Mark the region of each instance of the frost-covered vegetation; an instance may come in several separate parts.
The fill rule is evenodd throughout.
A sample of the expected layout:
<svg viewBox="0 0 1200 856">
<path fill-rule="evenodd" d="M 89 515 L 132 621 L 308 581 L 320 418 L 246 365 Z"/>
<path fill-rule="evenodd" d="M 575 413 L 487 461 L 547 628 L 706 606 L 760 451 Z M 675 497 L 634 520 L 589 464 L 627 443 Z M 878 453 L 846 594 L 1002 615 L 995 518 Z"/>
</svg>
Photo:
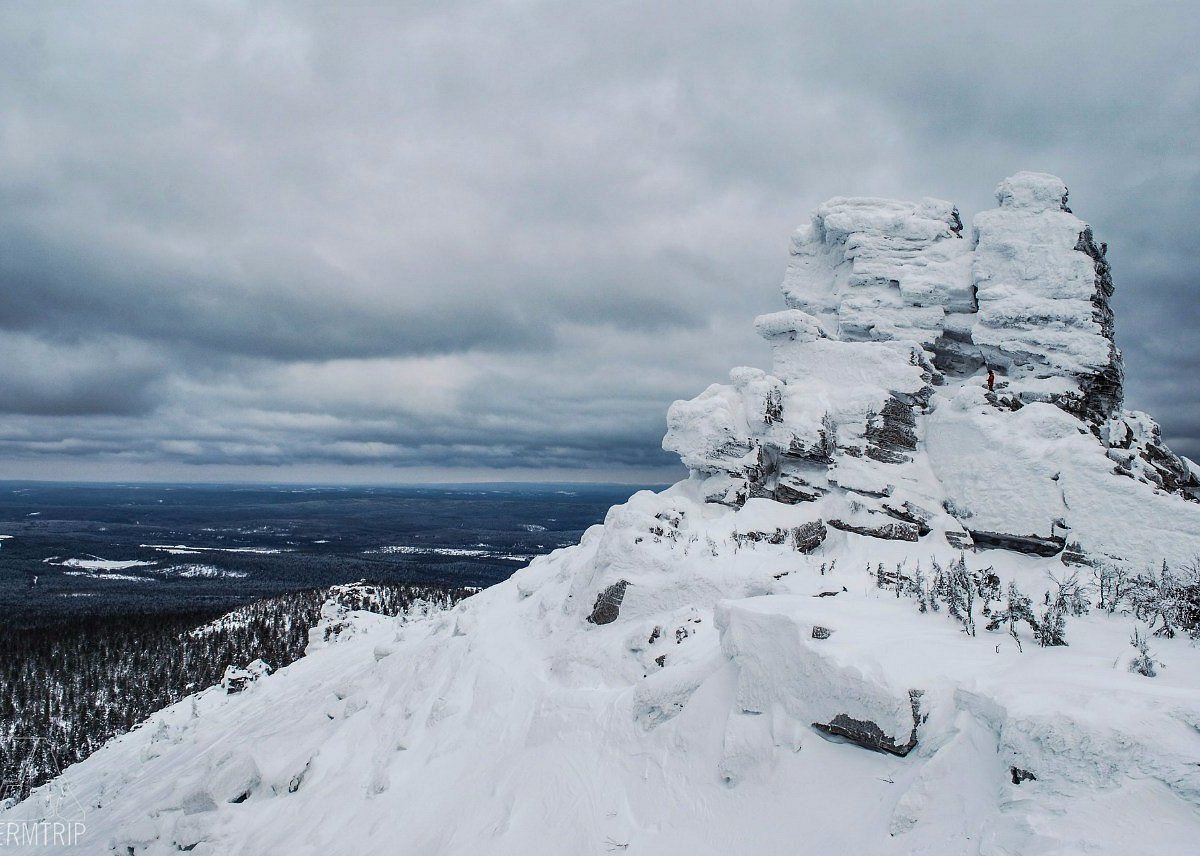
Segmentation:
<svg viewBox="0 0 1200 856">
<path fill-rule="evenodd" d="M 1144 624 L 1152 635 L 1169 638 L 1181 635 L 1200 640 L 1200 559 L 1175 571 L 1165 562 L 1155 570 L 1133 574 L 1122 568 L 1104 565 L 1093 569 L 1091 582 L 1081 579 L 1078 569 L 1047 575 L 1048 587 L 1041 596 L 1040 611 L 1035 609 L 1033 599 L 1022 592 L 1014 580 L 1004 584 L 991 568 L 972 569 L 963 554 L 944 568 L 935 557 L 930 560 L 928 574 L 919 562 L 911 572 L 906 572 L 906 561 L 887 571 L 882 564 L 867 568 L 879 587 L 916 600 L 920 612 L 945 613 L 960 623 L 965 634 L 976 636 L 977 619 L 984 619 L 987 631 L 1005 630 L 1020 646 L 1019 628 L 1023 626 L 1040 647 L 1067 646 L 1066 619 L 1087 614 L 1093 606 L 1110 614 L 1130 615 Z M 1145 675 L 1153 671 L 1148 665 L 1145 636 L 1139 627 L 1133 643 L 1142 658 L 1137 671 Z"/>
</svg>

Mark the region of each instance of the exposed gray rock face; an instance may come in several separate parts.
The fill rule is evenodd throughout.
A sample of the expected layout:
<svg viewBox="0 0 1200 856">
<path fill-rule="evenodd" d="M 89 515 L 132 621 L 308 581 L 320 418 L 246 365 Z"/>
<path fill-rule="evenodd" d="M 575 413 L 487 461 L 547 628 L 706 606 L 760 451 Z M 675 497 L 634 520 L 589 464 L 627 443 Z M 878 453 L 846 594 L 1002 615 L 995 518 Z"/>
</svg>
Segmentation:
<svg viewBox="0 0 1200 856">
<path fill-rule="evenodd" d="M 626 590 L 630 583 L 623 579 L 609 586 L 597 595 L 594 607 L 587 619 L 591 624 L 602 625 L 613 623 L 619 616 L 619 611 L 625 595 Z"/>
<path fill-rule="evenodd" d="M 777 528 L 770 532 L 762 531 L 734 532 L 733 537 L 738 544 L 757 543 L 766 543 L 774 545 L 788 544 L 798 552 L 807 553 L 819 546 L 826 538 L 828 531 L 823 521 L 817 520 L 788 529 Z"/>
<path fill-rule="evenodd" d="M 918 535 L 923 537 L 931 531 L 929 524 L 932 515 L 926 510 L 906 501 L 899 508 L 886 502 L 882 503 L 882 509 L 889 516 L 903 522 L 911 524 L 917 528 Z"/>
<path fill-rule="evenodd" d="M 1019 785 L 1026 781 L 1037 781 L 1037 776 L 1029 771 L 1014 766 L 1010 768 L 1010 773 L 1012 784 Z"/>
<path fill-rule="evenodd" d="M 1095 275 L 1095 291 L 1091 299 L 1094 309 L 1093 320 L 1100 326 L 1104 336 L 1110 343 L 1109 362 L 1095 373 L 1081 378 L 1081 389 L 1082 397 L 1079 416 L 1093 425 L 1098 425 L 1119 411 L 1123 402 L 1124 369 L 1120 354 L 1115 345 L 1115 321 L 1110 302 L 1115 290 L 1111 274 L 1111 269 L 1106 259 L 1107 243 L 1096 244 L 1090 225 L 1079 236 L 1075 249 L 1086 254 L 1093 259 Z"/>
<path fill-rule="evenodd" d="M 906 463 L 911 459 L 905 452 L 914 451 L 917 447 L 917 437 L 915 431 L 916 421 L 912 406 L 904 403 L 894 396 L 886 401 L 878 416 L 868 417 L 865 435 L 868 441 L 865 453 L 872 459 L 886 463 Z"/>
<path fill-rule="evenodd" d="M 1064 538 L 1053 536 L 1044 537 L 1036 535 L 1014 535 L 1001 533 L 977 531 L 971 530 L 970 535 L 977 547 L 1004 549 L 1034 555 L 1047 557 L 1057 555 L 1063 551 L 1066 543 Z"/>
<path fill-rule="evenodd" d="M 972 549 L 974 545 L 969 533 L 964 531 L 946 531 L 945 536 L 946 540 L 949 545 L 957 549 L 964 550 Z"/>
<path fill-rule="evenodd" d="M 821 520 L 806 523 L 792 530 L 792 543 L 795 549 L 804 553 L 810 552 L 822 544 L 826 538 L 828 533 L 827 527 Z"/>
<path fill-rule="evenodd" d="M 1200 486 L 1200 480 L 1190 466 L 1163 443 L 1159 426 L 1146 414 L 1134 411 L 1126 411 L 1116 415 L 1101 427 L 1100 436 L 1107 449 L 1107 455 L 1116 465 L 1114 470 L 1117 474 L 1129 477 L 1195 500 Z"/>
<path fill-rule="evenodd" d="M 880 726 L 873 722 L 856 719 L 845 714 L 839 714 L 828 723 L 813 723 L 813 727 L 823 732 L 844 738 L 864 748 L 904 757 L 918 744 L 917 733 L 921 720 L 921 700 L 924 691 L 912 690 L 909 695 L 913 713 L 913 725 L 911 733 L 901 742 L 899 737 L 886 734 Z M 817 635 L 814 627 L 814 639 Z"/>
<path fill-rule="evenodd" d="M 918 527 L 914 524 L 902 521 L 881 522 L 876 525 L 857 524 L 837 519 L 830 519 L 829 526 L 844 531 L 886 540 L 897 540 L 915 542 L 919 540 L 920 534 Z"/>
</svg>

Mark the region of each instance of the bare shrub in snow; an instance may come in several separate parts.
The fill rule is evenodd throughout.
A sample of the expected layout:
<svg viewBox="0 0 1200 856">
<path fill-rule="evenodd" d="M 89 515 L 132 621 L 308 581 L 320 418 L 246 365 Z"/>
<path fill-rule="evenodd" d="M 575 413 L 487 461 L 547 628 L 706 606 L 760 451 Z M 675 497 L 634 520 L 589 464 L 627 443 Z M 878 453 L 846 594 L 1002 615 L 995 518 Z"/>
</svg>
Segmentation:
<svg viewBox="0 0 1200 856">
<path fill-rule="evenodd" d="M 1087 597 L 1086 587 L 1081 583 L 1077 572 L 1073 572 L 1061 580 L 1051 573 L 1050 579 L 1055 586 L 1055 590 L 1051 597 L 1053 603 L 1058 605 L 1060 609 L 1065 615 L 1078 616 L 1086 615 L 1090 610 L 1090 604 Z"/>
<path fill-rule="evenodd" d="M 1128 597 L 1130 586 L 1130 575 L 1124 567 L 1115 566 L 1101 563 L 1093 567 L 1092 574 L 1098 596 L 1096 607 L 1112 615 Z"/>
</svg>

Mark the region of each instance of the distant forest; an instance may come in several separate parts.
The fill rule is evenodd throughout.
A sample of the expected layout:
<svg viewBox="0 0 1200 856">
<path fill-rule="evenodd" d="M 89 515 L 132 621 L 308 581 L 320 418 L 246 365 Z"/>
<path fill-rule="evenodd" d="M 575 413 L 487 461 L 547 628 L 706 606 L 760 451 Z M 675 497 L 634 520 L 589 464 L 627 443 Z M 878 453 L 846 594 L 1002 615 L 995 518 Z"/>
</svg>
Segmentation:
<svg viewBox="0 0 1200 856">
<path fill-rule="evenodd" d="M 316 624 L 329 591 L 328 587 L 286 593 L 237 608 L 226 621 L 214 622 L 226 611 L 196 609 L 82 617 L 34 626 L 0 626 L 0 802 L 24 799 L 32 789 L 91 754 L 109 739 L 126 732 L 154 712 L 219 682 L 227 665 L 242 666 L 259 657 L 277 670 L 303 656 L 310 628 Z M 474 590 L 431 585 L 380 583 L 370 610 L 392 615 L 401 614 L 417 600 L 430 600 L 450 606 Z"/>
</svg>

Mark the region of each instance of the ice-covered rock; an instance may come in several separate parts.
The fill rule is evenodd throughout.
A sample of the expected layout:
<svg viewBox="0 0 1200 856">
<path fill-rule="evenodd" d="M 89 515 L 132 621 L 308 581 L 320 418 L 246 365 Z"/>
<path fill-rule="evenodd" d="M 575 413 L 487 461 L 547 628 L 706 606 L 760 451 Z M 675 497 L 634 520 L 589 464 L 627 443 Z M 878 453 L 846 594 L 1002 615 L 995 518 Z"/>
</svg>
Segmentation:
<svg viewBox="0 0 1200 856">
<path fill-rule="evenodd" d="M 1105 245 L 1095 243 L 1090 227 L 1068 209 L 1066 184 L 1045 173 L 1022 172 L 1002 181 L 995 192 L 1000 207 L 977 215 L 967 240 L 953 204 L 836 198 L 822 205 L 795 237 L 783 291 L 789 309 L 757 318 L 754 326 L 772 347 L 771 374 L 750 367 L 733 370 L 730 385 L 714 385 L 697 398 L 671 406 L 664 448 L 678 452 L 707 500 L 737 507 L 755 497 L 813 506 L 812 516 L 846 532 L 912 541 L 938 531 L 953 543 L 1056 556 L 1071 542 L 1073 558 L 1136 562 L 1151 531 L 1164 558 L 1179 562 L 1200 553 L 1195 509 L 1178 504 L 1196 497 L 1200 484 L 1190 466 L 1167 449 L 1148 415 L 1121 410 L 1123 367 L 1114 343 L 1113 286 Z M 1152 523 L 1098 509 L 1125 507 L 1136 496 L 1156 510 Z"/>
<path fill-rule="evenodd" d="M 983 212 L 975 218 L 973 228 L 974 255 L 972 274 L 979 306 L 971 337 L 989 364 L 1005 370 L 1020 400 L 1049 400 L 1097 427 L 1119 410 L 1122 400 L 1122 363 L 1114 342 L 1113 314 L 1109 304 L 1113 286 L 1104 243 L 1096 245 L 1090 228 L 1066 207 L 1067 188 L 1059 179 L 1045 174 L 1023 172 L 1004 180 L 996 190 L 1000 208 Z M 1039 383 L 1049 374 L 1071 380 L 1073 388 L 1063 390 L 1043 389 Z"/>
<path fill-rule="evenodd" d="M 798 230 L 793 239 L 792 256 L 783 287 L 788 306 L 815 315 L 829 334 L 844 340 L 908 339 L 931 345 L 941 334 L 947 314 L 975 309 L 969 274 L 970 251 L 961 237 L 962 223 L 953 204 L 932 198 L 913 203 L 871 198 L 835 198 L 818 207 L 809 225 Z"/>
<path fill-rule="evenodd" d="M 271 674 L 273 670 L 270 665 L 261 659 L 255 659 L 243 668 L 235 666 L 231 664 L 227 666 L 219 685 L 229 694 L 241 693 L 256 681 Z"/>
</svg>

